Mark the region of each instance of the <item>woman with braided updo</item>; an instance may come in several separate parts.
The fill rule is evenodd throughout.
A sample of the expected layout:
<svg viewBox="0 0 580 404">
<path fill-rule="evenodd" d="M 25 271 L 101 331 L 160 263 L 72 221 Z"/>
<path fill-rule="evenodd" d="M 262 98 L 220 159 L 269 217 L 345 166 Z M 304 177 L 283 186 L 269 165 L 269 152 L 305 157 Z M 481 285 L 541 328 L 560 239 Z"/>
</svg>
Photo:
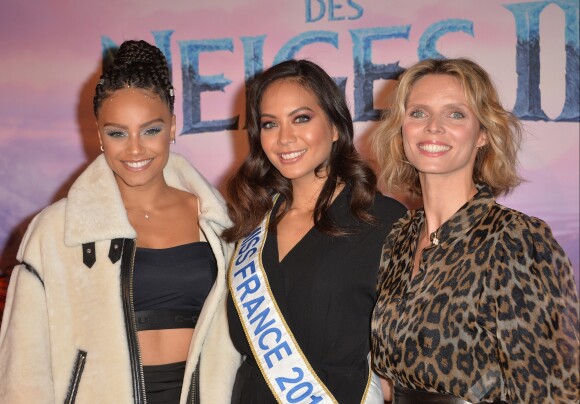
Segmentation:
<svg viewBox="0 0 580 404">
<path fill-rule="evenodd" d="M 221 403 L 229 402 L 231 390 L 222 388 L 229 381 L 215 376 L 233 372 L 222 372 L 221 366 L 238 367 L 237 354 L 230 341 L 225 314 L 225 268 L 232 251 L 231 246 L 220 238 L 222 230 L 230 226 L 222 197 L 184 158 L 169 151 L 175 139 L 176 125 L 173 113 L 174 94 L 165 57 L 158 48 L 143 41 L 126 41 L 119 48 L 114 59 L 105 69 L 96 87 L 94 110 L 102 153 L 75 181 L 66 198 L 45 209 L 32 221 L 18 253 L 19 265 L 14 269 L 10 283 L 0 336 L 0 403 Z"/>
</svg>

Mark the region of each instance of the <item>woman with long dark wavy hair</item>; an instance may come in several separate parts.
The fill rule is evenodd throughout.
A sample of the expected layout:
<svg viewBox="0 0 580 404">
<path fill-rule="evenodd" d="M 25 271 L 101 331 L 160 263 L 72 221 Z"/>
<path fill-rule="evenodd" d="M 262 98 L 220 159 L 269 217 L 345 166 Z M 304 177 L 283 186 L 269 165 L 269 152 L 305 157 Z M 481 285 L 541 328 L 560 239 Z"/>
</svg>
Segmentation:
<svg viewBox="0 0 580 404">
<path fill-rule="evenodd" d="M 355 403 L 383 403 L 382 393 L 367 361 L 370 348 L 369 324 L 376 297 L 375 286 L 381 246 L 392 225 L 406 210 L 401 204 L 376 192 L 376 176 L 358 154 L 353 144 L 353 123 L 343 93 L 328 74 L 316 64 L 305 60 L 288 60 L 272 67 L 252 80 L 247 92 L 246 119 L 250 145 L 249 155 L 228 185 L 229 213 L 234 224 L 222 234 L 226 240 L 239 242 L 228 276 L 231 295 L 228 304 L 230 335 L 237 349 L 245 358 L 237 372 L 232 398 L 233 403 L 265 403 L 297 401 Z"/>
</svg>

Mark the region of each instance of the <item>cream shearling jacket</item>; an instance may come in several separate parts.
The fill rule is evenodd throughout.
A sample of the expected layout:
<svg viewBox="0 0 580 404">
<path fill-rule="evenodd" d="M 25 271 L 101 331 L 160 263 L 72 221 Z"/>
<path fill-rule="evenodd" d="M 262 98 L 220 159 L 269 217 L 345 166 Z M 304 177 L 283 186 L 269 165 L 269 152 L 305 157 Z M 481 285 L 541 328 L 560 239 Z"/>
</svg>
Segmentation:
<svg viewBox="0 0 580 404">
<path fill-rule="evenodd" d="M 46 208 L 34 218 L 25 235 L 18 253 L 19 265 L 14 268 L 10 281 L 0 334 L 0 403 L 145 403 L 143 378 L 132 307 L 132 266 L 136 243 L 136 233 L 129 221 L 113 174 L 102 154 L 82 173 L 70 189 L 68 197 Z M 222 230 L 230 225 L 222 198 L 190 164 L 185 158 L 171 152 L 164 174 L 168 185 L 197 195 L 200 205 L 199 225 L 214 253 L 218 268 L 218 276 L 205 302 L 194 332 L 187 361 L 180 403 L 229 403 L 236 370 L 240 363 L 240 356 L 230 341 L 225 305 L 227 292 L 226 273 L 233 247 L 219 238 Z"/>
</svg>

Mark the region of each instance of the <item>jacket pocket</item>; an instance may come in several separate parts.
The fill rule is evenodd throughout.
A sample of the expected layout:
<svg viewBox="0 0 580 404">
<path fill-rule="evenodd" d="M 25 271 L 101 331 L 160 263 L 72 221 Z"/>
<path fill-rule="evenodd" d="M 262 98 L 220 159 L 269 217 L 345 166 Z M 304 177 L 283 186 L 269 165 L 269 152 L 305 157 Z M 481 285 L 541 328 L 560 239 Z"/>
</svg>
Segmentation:
<svg viewBox="0 0 580 404">
<path fill-rule="evenodd" d="M 67 395 L 64 402 L 66 404 L 72 404 L 75 402 L 76 396 L 80 382 L 81 377 L 83 372 L 86 360 L 87 352 L 80 350 L 78 350 L 75 362 L 73 366 L 71 377 L 68 390 Z"/>
</svg>

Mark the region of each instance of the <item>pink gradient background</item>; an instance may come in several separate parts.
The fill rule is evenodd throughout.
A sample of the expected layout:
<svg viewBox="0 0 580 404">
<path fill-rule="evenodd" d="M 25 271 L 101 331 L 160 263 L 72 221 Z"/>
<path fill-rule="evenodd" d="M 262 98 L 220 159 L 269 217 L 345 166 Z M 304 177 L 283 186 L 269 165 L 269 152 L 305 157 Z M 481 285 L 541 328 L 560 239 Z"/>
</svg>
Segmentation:
<svg viewBox="0 0 580 404">
<path fill-rule="evenodd" d="M 373 46 L 373 63 L 386 64 L 397 62 L 404 67 L 416 62 L 419 38 L 430 24 L 449 18 L 467 19 L 473 22 L 474 37 L 461 33 L 450 33 L 438 41 L 438 51 L 448 57 L 467 56 L 481 63 L 493 77 L 500 90 L 503 102 L 510 109 L 514 106 L 517 85 L 515 24 L 513 14 L 503 6 L 523 1 L 471 0 L 356 0 L 364 10 L 363 17 L 354 20 L 306 22 L 304 1 L 273 2 L 264 0 L 161 1 L 155 0 L 129 1 L 3 0 L 0 20 L 0 179 L 0 274 L 9 272 L 23 231 L 31 216 L 48 204 L 62 197 L 81 170 L 99 153 L 92 111 L 92 94 L 100 73 L 101 36 L 109 37 L 118 44 L 127 39 L 144 39 L 153 43 L 152 31 L 174 30 L 171 40 L 178 132 L 182 126 L 182 98 L 181 57 L 177 40 L 232 38 L 235 50 L 201 54 L 201 75 L 223 74 L 233 82 L 222 92 L 202 94 L 202 119 L 222 119 L 241 114 L 244 70 L 241 36 L 265 35 L 264 66 L 268 68 L 279 49 L 294 36 L 309 30 L 326 30 L 339 33 L 339 49 L 326 44 L 309 45 L 297 55 L 318 62 L 333 76 L 349 76 L 346 92 L 352 107 L 353 99 L 353 62 L 351 29 L 411 25 L 409 38 L 376 42 Z M 573 262 L 577 285 L 579 262 L 579 123 L 537 122 L 525 121 L 526 139 L 521 155 L 521 173 L 529 180 L 501 203 L 546 220 Z M 237 131 L 181 135 L 173 149 L 187 156 L 209 180 L 223 191 L 225 180 L 236 168 L 247 151 L 245 131 Z M 553 3 L 541 15 L 541 84 L 543 109 L 551 119 L 560 114 L 564 101 L 564 13 Z M 374 127 L 375 123 L 356 123 L 355 128 L 359 144 Z M 335 15 L 347 17 L 355 14 L 345 0 L 334 0 L 343 6 Z M 384 106 L 381 98 L 386 90 L 377 82 L 375 107 Z"/>
</svg>

